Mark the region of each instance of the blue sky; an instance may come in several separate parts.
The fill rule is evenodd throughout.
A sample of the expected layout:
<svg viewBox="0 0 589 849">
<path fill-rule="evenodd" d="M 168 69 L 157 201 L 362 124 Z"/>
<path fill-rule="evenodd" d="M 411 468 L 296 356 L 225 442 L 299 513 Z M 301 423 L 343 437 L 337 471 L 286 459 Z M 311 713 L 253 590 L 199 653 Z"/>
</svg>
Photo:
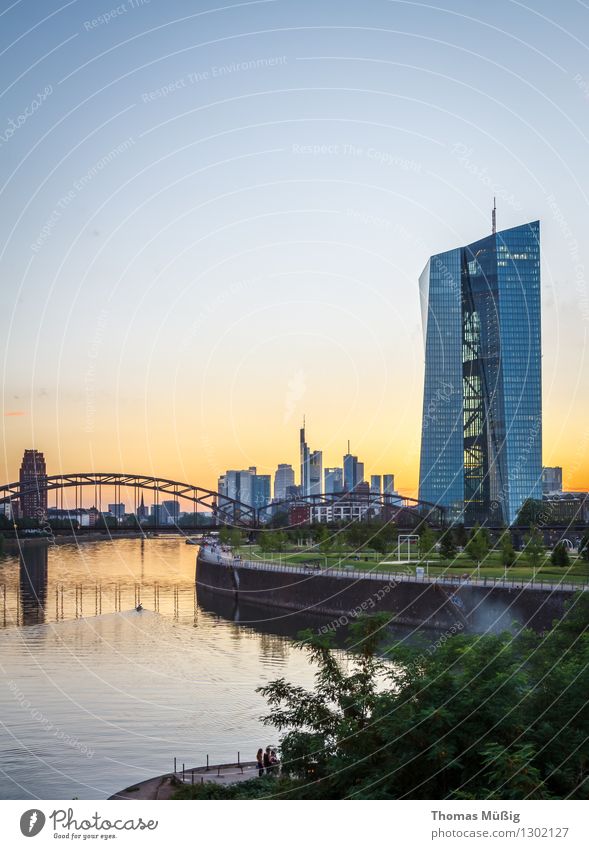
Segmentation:
<svg viewBox="0 0 589 849">
<path fill-rule="evenodd" d="M 583 2 L 531 3 L 290 2 L 275 0 L 214 7 L 201 2 L 93 2 L 3 3 L 0 12 L 0 331 L 3 372 L 3 478 L 13 478 L 24 447 L 44 448 L 53 471 L 89 469 L 152 472 L 210 486 L 221 469 L 257 466 L 268 473 L 279 462 L 296 462 L 298 420 L 306 412 L 309 438 L 330 465 L 338 464 L 349 437 L 370 472 L 393 472 L 407 493 L 416 487 L 423 362 L 417 279 L 429 255 L 473 241 L 489 232 L 492 197 L 497 194 L 499 228 L 542 220 L 545 463 L 565 465 L 565 484 L 589 488 L 589 412 L 586 352 L 589 294 L 585 280 L 589 114 L 588 8 Z"/>
</svg>

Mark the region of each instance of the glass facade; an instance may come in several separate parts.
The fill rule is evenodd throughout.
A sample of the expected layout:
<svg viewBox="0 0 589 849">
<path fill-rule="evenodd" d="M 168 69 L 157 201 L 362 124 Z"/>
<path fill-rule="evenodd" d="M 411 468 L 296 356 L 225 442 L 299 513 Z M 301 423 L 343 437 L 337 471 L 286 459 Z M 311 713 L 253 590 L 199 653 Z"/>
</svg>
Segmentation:
<svg viewBox="0 0 589 849">
<path fill-rule="evenodd" d="M 419 280 L 426 357 L 420 469 L 420 498 L 447 507 L 449 519 L 468 523 L 483 522 L 512 524 L 526 498 L 541 498 L 542 448 L 540 286 L 539 222 L 533 222 L 489 236 L 475 243 L 430 258 Z"/>
</svg>

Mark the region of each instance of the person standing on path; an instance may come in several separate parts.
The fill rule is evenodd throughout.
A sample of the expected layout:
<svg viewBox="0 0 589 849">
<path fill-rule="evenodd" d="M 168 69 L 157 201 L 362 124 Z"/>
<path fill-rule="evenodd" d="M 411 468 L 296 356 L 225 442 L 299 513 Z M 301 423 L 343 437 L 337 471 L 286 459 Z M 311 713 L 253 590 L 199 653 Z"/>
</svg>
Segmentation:
<svg viewBox="0 0 589 849">
<path fill-rule="evenodd" d="M 271 770 L 271 760 L 270 755 L 271 751 L 271 747 L 267 746 L 263 756 L 263 765 L 265 769 L 266 774 L 270 774 Z"/>
<path fill-rule="evenodd" d="M 256 757 L 257 764 L 259 777 L 262 777 L 264 773 L 264 762 L 263 749 L 259 747 Z"/>
</svg>

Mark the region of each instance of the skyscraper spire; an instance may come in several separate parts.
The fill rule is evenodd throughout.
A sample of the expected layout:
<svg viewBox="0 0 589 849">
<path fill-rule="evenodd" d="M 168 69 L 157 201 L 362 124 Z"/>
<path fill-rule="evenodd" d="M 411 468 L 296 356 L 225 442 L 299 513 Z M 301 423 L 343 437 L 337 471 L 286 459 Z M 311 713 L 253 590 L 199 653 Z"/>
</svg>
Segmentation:
<svg viewBox="0 0 589 849">
<path fill-rule="evenodd" d="M 496 233 L 496 199 L 494 196 L 494 203 L 492 211 L 492 234 L 495 235 Z"/>
</svg>

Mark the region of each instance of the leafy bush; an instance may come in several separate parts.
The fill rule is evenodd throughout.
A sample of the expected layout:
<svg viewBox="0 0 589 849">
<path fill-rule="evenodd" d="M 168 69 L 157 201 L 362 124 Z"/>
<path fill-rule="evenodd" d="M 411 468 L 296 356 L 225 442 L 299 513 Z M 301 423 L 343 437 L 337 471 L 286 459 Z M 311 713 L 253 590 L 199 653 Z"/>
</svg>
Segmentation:
<svg viewBox="0 0 589 849">
<path fill-rule="evenodd" d="M 292 787 L 290 782 L 270 776 L 265 776 L 225 786 L 211 781 L 192 785 L 184 785 L 174 795 L 173 799 L 217 800 L 224 799 L 268 799 L 279 794 L 281 790 L 286 793 Z"/>
<path fill-rule="evenodd" d="M 352 660 L 343 660 L 331 648 L 329 636 L 305 632 L 298 643 L 316 665 L 315 688 L 310 691 L 279 678 L 260 689 L 271 709 L 262 721 L 284 733 L 281 743 L 282 770 L 291 777 L 290 798 L 407 798 L 430 799 L 457 798 L 573 798 L 589 798 L 589 762 L 586 745 L 589 734 L 589 593 L 578 593 L 566 617 L 545 634 L 455 635 L 431 651 L 396 643 L 387 653 L 393 663 L 386 667 L 378 653 L 385 624 L 382 614 L 357 620 L 350 628 Z"/>
</svg>

